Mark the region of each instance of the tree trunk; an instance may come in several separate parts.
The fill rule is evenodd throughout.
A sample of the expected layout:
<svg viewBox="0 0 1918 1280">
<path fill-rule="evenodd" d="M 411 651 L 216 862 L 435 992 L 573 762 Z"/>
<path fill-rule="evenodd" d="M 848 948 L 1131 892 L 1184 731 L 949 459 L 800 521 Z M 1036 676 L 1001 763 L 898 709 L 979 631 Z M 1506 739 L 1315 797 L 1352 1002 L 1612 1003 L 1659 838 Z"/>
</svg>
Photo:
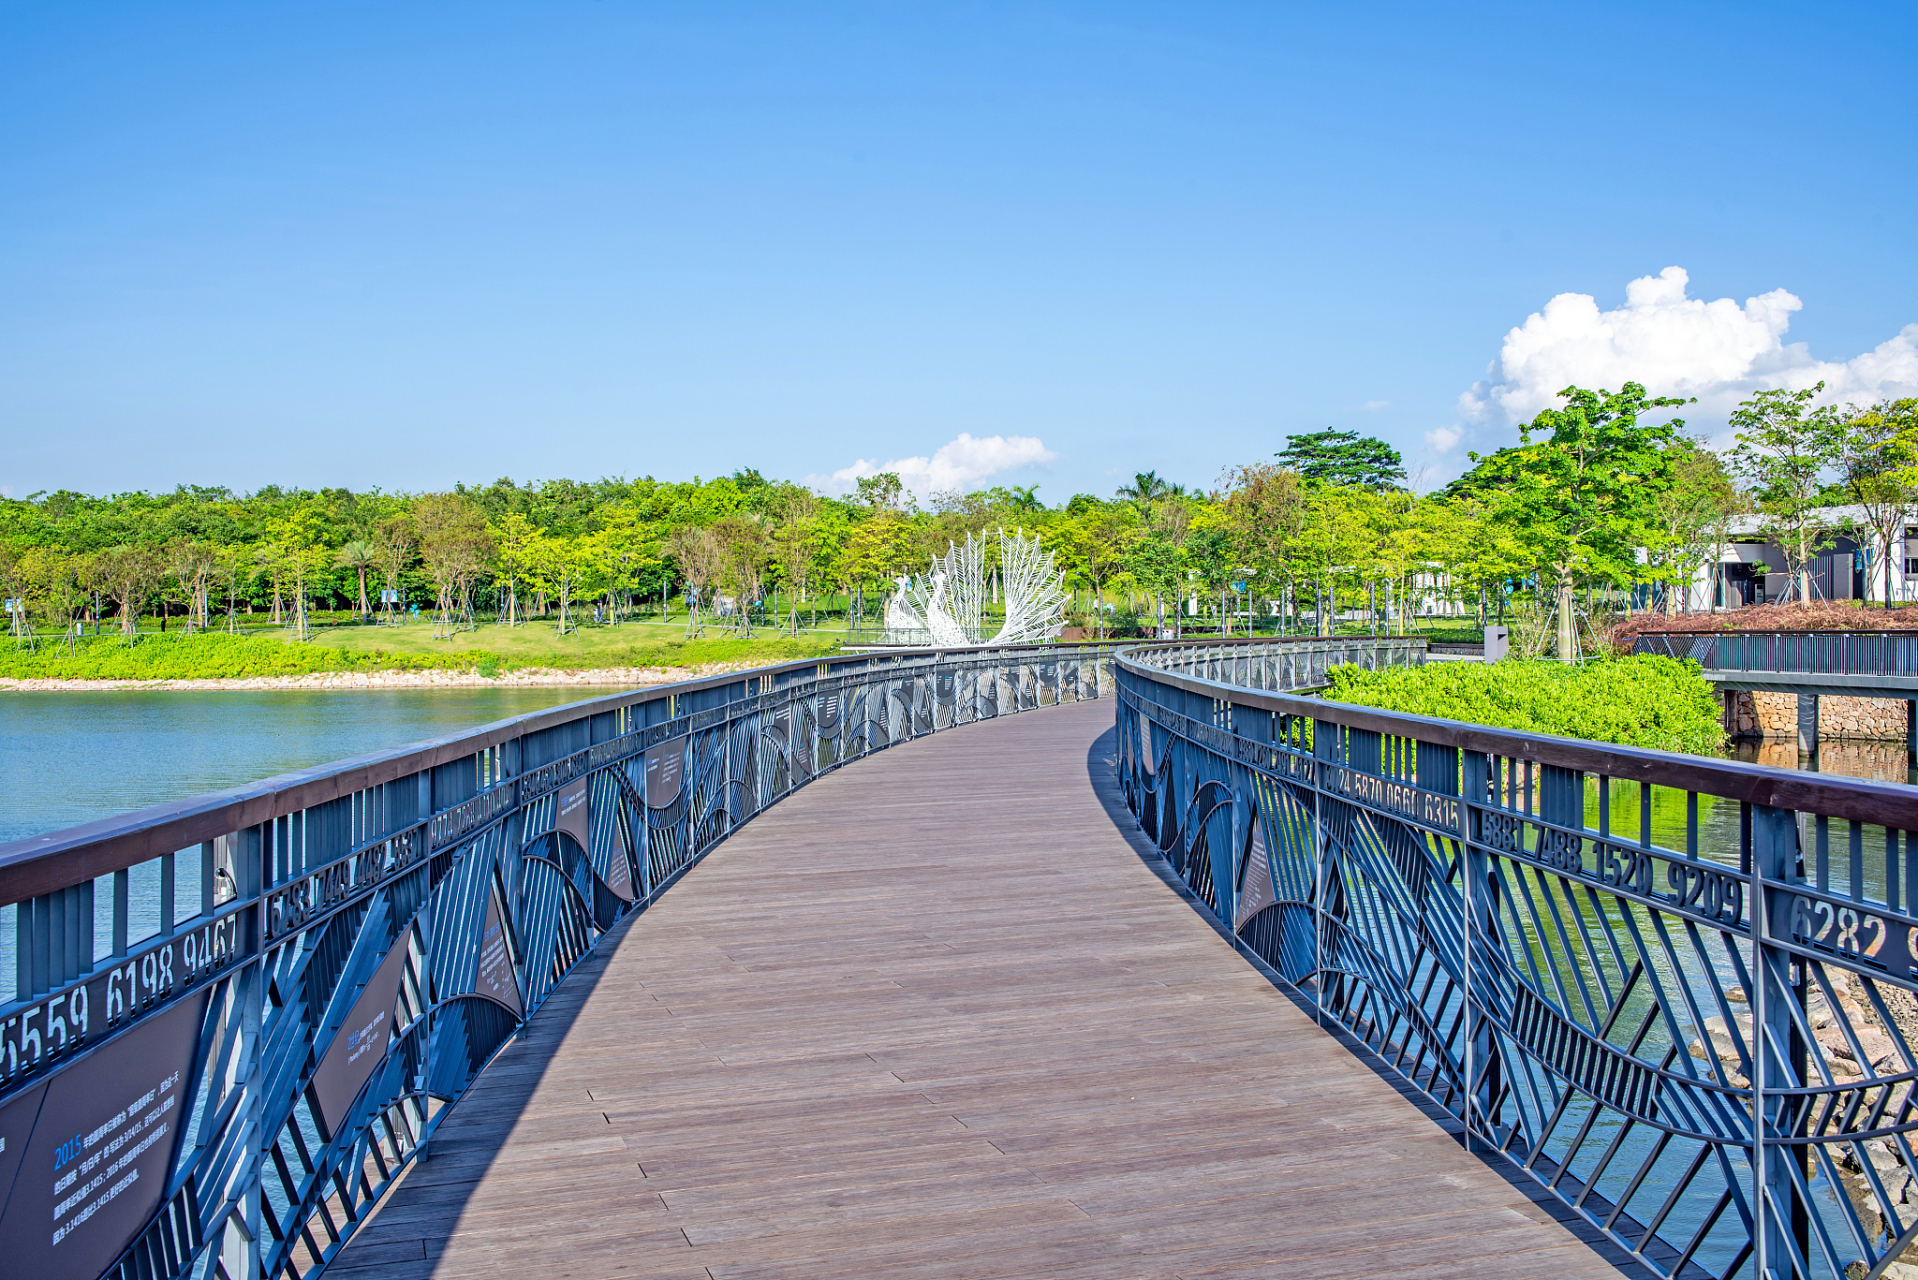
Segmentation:
<svg viewBox="0 0 1918 1280">
<path fill-rule="evenodd" d="M 1576 662 L 1578 658 L 1576 643 L 1574 619 L 1574 597 L 1572 577 L 1568 569 L 1560 572 L 1558 597 L 1557 653 L 1561 662 Z"/>
<path fill-rule="evenodd" d="M 1893 560 L 1891 531 L 1888 527 L 1883 546 L 1882 560 L 1884 607 L 1889 611 L 1892 607 L 1892 568 Z"/>
</svg>

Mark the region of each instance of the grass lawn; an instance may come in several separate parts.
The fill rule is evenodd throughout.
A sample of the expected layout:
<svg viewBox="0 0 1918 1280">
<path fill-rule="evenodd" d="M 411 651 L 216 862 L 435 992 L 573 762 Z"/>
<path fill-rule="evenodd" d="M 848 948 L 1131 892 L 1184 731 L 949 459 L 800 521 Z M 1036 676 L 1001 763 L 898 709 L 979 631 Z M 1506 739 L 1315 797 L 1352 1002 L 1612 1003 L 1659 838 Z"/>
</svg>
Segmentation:
<svg viewBox="0 0 1918 1280">
<path fill-rule="evenodd" d="M 397 627 L 351 626 L 316 630 L 313 645 L 337 649 L 356 656 L 382 651 L 400 658 L 434 656 L 455 652 L 491 655 L 504 668 L 595 668 L 621 666 L 690 666 L 724 662 L 778 662 L 827 654 L 838 649 L 844 632 L 803 630 L 798 638 L 761 629 L 750 640 L 729 636 L 712 627 L 703 638 L 687 640 L 684 619 L 671 623 L 628 622 L 618 626 L 584 626 L 566 636 L 557 636 L 553 623 L 534 621 L 515 628 L 487 622 L 450 640 L 435 640 L 430 622 L 409 622 Z"/>
</svg>

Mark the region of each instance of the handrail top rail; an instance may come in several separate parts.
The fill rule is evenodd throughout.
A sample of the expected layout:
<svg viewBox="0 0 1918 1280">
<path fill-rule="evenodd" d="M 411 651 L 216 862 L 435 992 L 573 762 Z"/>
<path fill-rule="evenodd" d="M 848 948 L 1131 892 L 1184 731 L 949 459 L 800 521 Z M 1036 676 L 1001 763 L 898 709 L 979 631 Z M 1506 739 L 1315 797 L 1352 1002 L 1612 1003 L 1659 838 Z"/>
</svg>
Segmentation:
<svg viewBox="0 0 1918 1280">
<path fill-rule="evenodd" d="M 1848 629 L 1788 630 L 1772 629 L 1758 630 L 1742 629 L 1661 631 L 1644 631 L 1633 636 L 1634 642 L 1659 638 L 1686 639 L 1748 638 L 1844 638 L 1866 636 L 1877 638 L 1918 637 L 1918 628 L 1856 628 Z"/>
<path fill-rule="evenodd" d="M 1496 728 L 1463 721 L 1386 710 L 1308 696 L 1253 689 L 1176 672 L 1138 660 L 1136 654 L 1177 648 L 1174 644 L 1129 645 L 1114 652 L 1114 661 L 1125 671 L 1209 697 L 1260 710 L 1304 717 L 1438 745 L 1569 768 L 1590 774 L 1710 794 L 1746 802 L 1918 831 L 1918 788 L 1691 755 Z"/>
<path fill-rule="evenodd" d="M 1131 641 L 1109 639 L 1023 645 L 930 647 L 884 653 L 842 653 L 732 671 L 596 696 L 517 715 L 454 733 L 329 762 L 0 844 L 0 903 L 14 902 L 47 890 L 51 859 L 63 864 L 54 879 L 63 884 L 120 871 L 153 858 L 472 755 L 491 746 L 589 716 L 757 679 L 801 678 L 819 668 L 872 670 L 926 658 L 961 658 L 1005 654 L 1112 652 Z M 1181 645 L 1213 646 L 1246 642 L 1241 637 L 1182 640 Z M 1286 642 L 1320 637 L 1283 637 Z"/>
</svg>

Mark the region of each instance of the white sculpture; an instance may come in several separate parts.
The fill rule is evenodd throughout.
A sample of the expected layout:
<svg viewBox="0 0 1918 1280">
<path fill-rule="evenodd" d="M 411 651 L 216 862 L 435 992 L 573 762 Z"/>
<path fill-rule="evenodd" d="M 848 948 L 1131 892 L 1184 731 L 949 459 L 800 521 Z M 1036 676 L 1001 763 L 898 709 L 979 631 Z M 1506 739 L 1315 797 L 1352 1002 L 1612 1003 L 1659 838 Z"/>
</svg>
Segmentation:
<svg viewBox="0 0 1918 1280">
<path fill-rule="evenodd" d="M 1065 572 L 1054 568 L 1055 555 L 1042 549 L 1036 537 L 1028 539 L 1021 529 L 1010 537 L 998 530 L 1005 613 L 1003 624 L 989 639 L 983 635 L 984 604 L 990 591 L 984 558 L 988 543 L 969 534 L 965 545 L 950 544 L 947 554 L 933 557 L 927 574 L 921 579 L 903 576 L 895 580 L 896 590 L 886 606 L 886 625 L 893 643 L 950 647 L 1033 643 L 1058 634 L 1068 594 L 1064 586 Z"/>
</svg>

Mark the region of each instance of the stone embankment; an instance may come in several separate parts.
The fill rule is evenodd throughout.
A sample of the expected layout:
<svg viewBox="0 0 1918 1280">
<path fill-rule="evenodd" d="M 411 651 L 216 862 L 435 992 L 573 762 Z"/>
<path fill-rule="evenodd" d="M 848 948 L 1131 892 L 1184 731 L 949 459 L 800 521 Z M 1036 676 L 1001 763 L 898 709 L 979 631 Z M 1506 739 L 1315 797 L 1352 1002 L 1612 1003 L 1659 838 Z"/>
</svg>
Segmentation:
<svg viewBox="0 0 1918 1280">
<path fill-rule="evenodd" d="M 248 691 L 277 690 L 331 691 L 392 689 L 563 686 L 640 687 L 664 684 L 743 669 L 760 664 L 730 663 L 684 668 L 648 667 L 615 667 L 574 670 L 556 669 L 530 669 L 503 671 L 489 677 L 472 670 L 325 672 L 298 675 L 205 679 L 147 680 L 77 680 L 0 678 L 0 691 L 91 691 L 114 690 Z"/>
<path fill-rule="evenodd" d="M 1818 724 L 1820 740 L 1853 741 L 1904 741 L 1906 731 L 1906 700 L 1830 695 L 1819 698 Z M 1798 698 L 1797 694 L 1741 691 L 1737 694 L 1731 731 L 1735 738 L 1795 739 L 1798 728 Z"/>
</svg>

